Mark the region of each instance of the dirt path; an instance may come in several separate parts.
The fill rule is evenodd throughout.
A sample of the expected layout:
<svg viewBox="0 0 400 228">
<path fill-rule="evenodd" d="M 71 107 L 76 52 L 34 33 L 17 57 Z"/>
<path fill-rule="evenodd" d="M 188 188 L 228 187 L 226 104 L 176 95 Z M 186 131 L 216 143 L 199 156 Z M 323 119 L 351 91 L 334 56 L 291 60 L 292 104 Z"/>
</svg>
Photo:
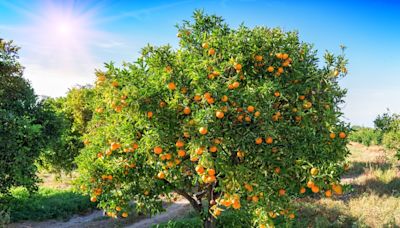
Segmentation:
<svg viewBox="0 0 400 228">
<path fill-rule="evenodd" d="M 130 226 L 127 226 L 127 228 L 144 228 L 151 227 L 152 225 L 161 223 L 166 222 L 170 220 L 182 217 L 186 215 L 191 209 L 191 207 L 189 203 L 186 199 L 180 199 L 166 208 L 166 212 L 160 214 L 150 218 L 143 219 L 137 222 Z"/>
<path fill-rule="evenodd" d="M 15 223 L 11 224 L 6 227 L 11 228 L 80 228 L 84 227 L 89 228 L 128 227 L 129 228 L 142 228 L 151 227 L 151 225 L 162 223 L 174 219 L 185 216 L 191 209 L 189 202 L 183 198 L 173 203 L 166 207 L 166 211 L 162 213 L 152 217 L 137 218 L 129 218 L 126 220 L 111 219 L 107 217 L 103 216 L 103 212 L 98 210 L 94 211 L 87 215 L 76 215 L 67 221 L 52 220 L 48 220 L 39 222 L 27 221 Z"/>
</svg>

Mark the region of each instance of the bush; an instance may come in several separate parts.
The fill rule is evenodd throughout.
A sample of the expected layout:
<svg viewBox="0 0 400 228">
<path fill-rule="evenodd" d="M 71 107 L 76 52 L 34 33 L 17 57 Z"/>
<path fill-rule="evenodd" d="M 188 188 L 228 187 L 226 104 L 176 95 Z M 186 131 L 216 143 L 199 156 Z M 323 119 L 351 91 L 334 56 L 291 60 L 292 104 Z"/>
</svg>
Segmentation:
<svg viewBox="0 0 400 228">
<path fill-rule="evenodd" d="M 11 190 L 11 196 L 0 196 L 0 202 L 2 203 L 2 207 L 8 208 L 9 222 L 15 222 L 23 220 L 28 220 L 39 221 L 49 219 L 69 219 L 72 215 L 87 212 L 90 208 L 95 208 L 95 204 L 91 203 L 88 197 L 68 190 L 59 190 L 48 188 L 40 188 L 38 192 L 31 194 L 24 188 L 16 188 Z"/>
<path fill-rule="evenodd" d="M 380 145 L 383 137 L 382 131 L 364 127 L 355 127 L 351 133 L 349 135 L 349 140 L 360 143 L 367 146 L 374 145 Z"/>
<path fill-rule="evenodd" d="M 161 204 L 162 196 L 168 197 L 171 192 L 176 192 L 186 198 L 200 215 L 206 227 L 215 226 L 215 218 L 229 209 L 249 211 L 251 224 L 271 224 L 274 220 L 295 218 L 291 200 L 307 186 L 315 192 L 323 192 L 329 196 L 333 191 L 340 195 L 343 189 L 337 184 L 343 169 L 343 162 L 348 153 L 346 149 L 348 126 L 339 120 L 342 114 L 339 108 L 345 93 L 338 85 L 337 78 L 346 75 L 346 61 L 343 55 L 325 54 L 326 65 L 320 69 L 317 56 L 311 45 L 300 41 L 297 33 L 259 27 L 250 29 L 242 25 L 237 29 L 230 29 L 220 17 L 205 15 L 201 12 L 194 12 L 194 22 L 185 21 L 179 28 L 180 47 L 174 51 L 168 46 L 156 47 L 148 46 L 143 49 L 141 57 L 133 64 L 125 64 L 121 69 L 107 63 L 105 72 L 97 72 L 94 103 L 96 110 L 85 137 L 89 142 L 77 159 L 79 168 L 81 188 L 112 217 L 126 217 L 130 200 L 136 201 L 136 210 L 153 214 L 162 210 Z"/>
<path fill-rule="evenodd" d="M 382 143 L 386 148 L 390 149 L 399 150 L 400 148 L 400 131 L 391 131 L 386 133 L 385 133 L 383 137 Z"/>
</svg>

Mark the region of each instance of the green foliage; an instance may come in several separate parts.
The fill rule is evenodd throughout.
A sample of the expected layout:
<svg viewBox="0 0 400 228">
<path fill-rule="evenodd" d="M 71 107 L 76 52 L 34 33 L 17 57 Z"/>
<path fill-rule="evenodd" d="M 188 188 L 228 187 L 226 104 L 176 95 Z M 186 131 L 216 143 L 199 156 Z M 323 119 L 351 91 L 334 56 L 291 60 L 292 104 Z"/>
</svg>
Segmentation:
<svg viewBox="0 0 400 228">
<path fill-rule="evenodd" d="M 87 212 L 90 208 L 95 208 L 95 204 L 91 203 L 87 197 L 69 190 L 59 190 L 48 188 L 40 188 L 38 192 L 31 194 L 24 188 L 16 188 L 11 190 L 11 196 L 0 196 L 1 206 L 8 208 L 8 214 L 10 218 L 10 222 L 15 222 L 23 220 L 28 220 L 39 221 L 49 219 L 69 219 L 72 215 Z"/>
<path fill-rule="evenodd" d="M 344 55 L 336 56 L 327 52 L 325 56 L 326 65 L 321 68 L 312 45 L 300 41 L 297 33 L 262 27 L 248 28 L 243 25 L 236 29 L 231 29 L 218 16 L 209 16 L 197 11 L 194 15 L 194 22 L 186 21 L 179 27 L 180 46 L 175 51 L 168 46 L 155 47 L 150 45 L 144 48 L 141 57 L 134 63 L 126 63 L 121 69 L 106 63 L 106 72 L 98 72 L 93 103 L 97 111 L 90 123 L 88 133 L 83 137 L 90 141 L 77 159 L 79 168 L 81 188 L 113 217 L 122 216 L 124 212 L 129 211 L 129 201 L 135 200 L 138 212 L 156 213 L 162 210 L 160 195 L 168 196 L 173 191 L 188 199 L 204 221 L 220 211 L 224 214 L 228 208 L 242 209 L 251 215 L 250 223 L 273 223 L 272 217 L 280 216 L 276 220 L 294 216 L 291 201 L 308 181 L 312 181 L 314 189 L 322 192 L 332 188 L 332 184 L 337 183 L 343 170 L 343 162 L 348 153 L 346 149 L 348 126 L 339 119 L 342 114 L 339 106 L 342 102 L 346 91 L 339 87 L 337 79 L 347 74 Z M 211 204 L 202 204 L 202 199 Z M 340 186 L 334 188 L 340 193 Z M 311 175 L 312 167 L 315 172 Z"/>
<path fill-rule="evenodd" d="M 76 165 L 74 162 L 75 158 L 83 147 L 82 135 L 86 133 L 87 125 L 92 117 L 92 110 L 91 103 L 93 95 L 93 89 L 88 86 L 83 86 L 70 89 L 66 97 L 54 98 L 48 98 L 43 101 L 46 110 L 48 110 L 56 115 L 56 120 L 52 121 L 54 123 L 58 123 L 51 130 L 57 135 L 61 137 L 45 150 L 41 154 L 39 164 L 46 169 L 53 172 L 59 172 L 64 171 L 69 172 L 75 169 Z"/>
<path fill-rule="evenodd" d="M 388 109 L 388 111 L 387 112 L 382 114 L 383 115 L 378 115 L 378 116 L 374 121 L 375 128 L 380 130 L 384 133 L 392 131 L 400 131 L 400 115 L 398 114 L 391 114 Z"/>
<path fill-rule="evenodd" d="M 386 148 L 390 149 L 399 150 L 400 148 L 400 131 L 390 131 L 386 133 L 385 133 L 383 137 L 382 143 Z"/>
<path fill-rule="evenodd" d="M 14 186 L 25 186 L 31 191 L 36 189 L 35 183 L 37 182 L 36 169 L 34 162 L 39 155 L 41 148 L 45 147 L 45 141 L 49 136 L 44 134 L 45 127 L 41 122 L 42 111 L 40 105 L 36 102 L 37 98 L 28 81 L 22 77 L 23 68 L 18 62 L 18 52 L 19 48 L 13 45 L 11 41 L 9 42 L 0 39 L 0 136 L 0 193 L 7 193 L 8 189 Z"/>
<path fill-rule="evenodd" d="M 353 127 L 353 131 L 350 133 L 349 138 L 352 141 L 361 143 L 364 145 L 368 146 L 373 145 L 377 145 L 381 144 L 383 134 L 381 130 L 377 130 L 372 128 L 362 127 Z"/>
</svg>

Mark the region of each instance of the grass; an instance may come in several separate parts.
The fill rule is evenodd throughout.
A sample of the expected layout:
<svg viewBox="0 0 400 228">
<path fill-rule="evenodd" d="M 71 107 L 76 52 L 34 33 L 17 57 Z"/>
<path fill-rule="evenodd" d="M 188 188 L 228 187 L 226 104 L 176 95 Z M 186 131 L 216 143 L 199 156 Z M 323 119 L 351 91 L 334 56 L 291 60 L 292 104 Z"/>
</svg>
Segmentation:
<svg viewBox="0 0 400 228">
<path fill-rule="evenodd" d="M 73 192 L 70 190 L 62 190 L 44 187 L 40 187 L 38 192 L 32 195 L 31 196 L 25 188 L 16 188 L 11 191 L 12 197 L 1 197 L 1 201 L 7 202 L 5 206 L 8 207 L 9 222 L 14 222 L 23 220 L 40 221 L 48 219 L 67 219 L 76 214 L 81 214 L 87 212 L 96 206 L 92 203 L 90 203 L 89 198 L 80 194 Z"/>
</svg>

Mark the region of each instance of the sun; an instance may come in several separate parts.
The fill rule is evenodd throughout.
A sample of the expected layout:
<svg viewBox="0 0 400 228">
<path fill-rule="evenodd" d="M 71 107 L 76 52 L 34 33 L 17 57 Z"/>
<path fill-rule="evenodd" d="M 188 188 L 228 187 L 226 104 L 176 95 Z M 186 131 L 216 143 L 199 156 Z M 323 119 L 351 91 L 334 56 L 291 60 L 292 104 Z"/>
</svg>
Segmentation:
<svg viewBox="0 0 400 228">
<path fill-rule="evenodd" d="M 70 24 L 67 20 L 67 22 L 63 22 L 59 23 L 56 27 L 56 31 L 57 31 L 59 35 L 68 36 L 72 34 L 73 33 L 73 29 L 71 25 L 71 22 Z"/>
</svg>

